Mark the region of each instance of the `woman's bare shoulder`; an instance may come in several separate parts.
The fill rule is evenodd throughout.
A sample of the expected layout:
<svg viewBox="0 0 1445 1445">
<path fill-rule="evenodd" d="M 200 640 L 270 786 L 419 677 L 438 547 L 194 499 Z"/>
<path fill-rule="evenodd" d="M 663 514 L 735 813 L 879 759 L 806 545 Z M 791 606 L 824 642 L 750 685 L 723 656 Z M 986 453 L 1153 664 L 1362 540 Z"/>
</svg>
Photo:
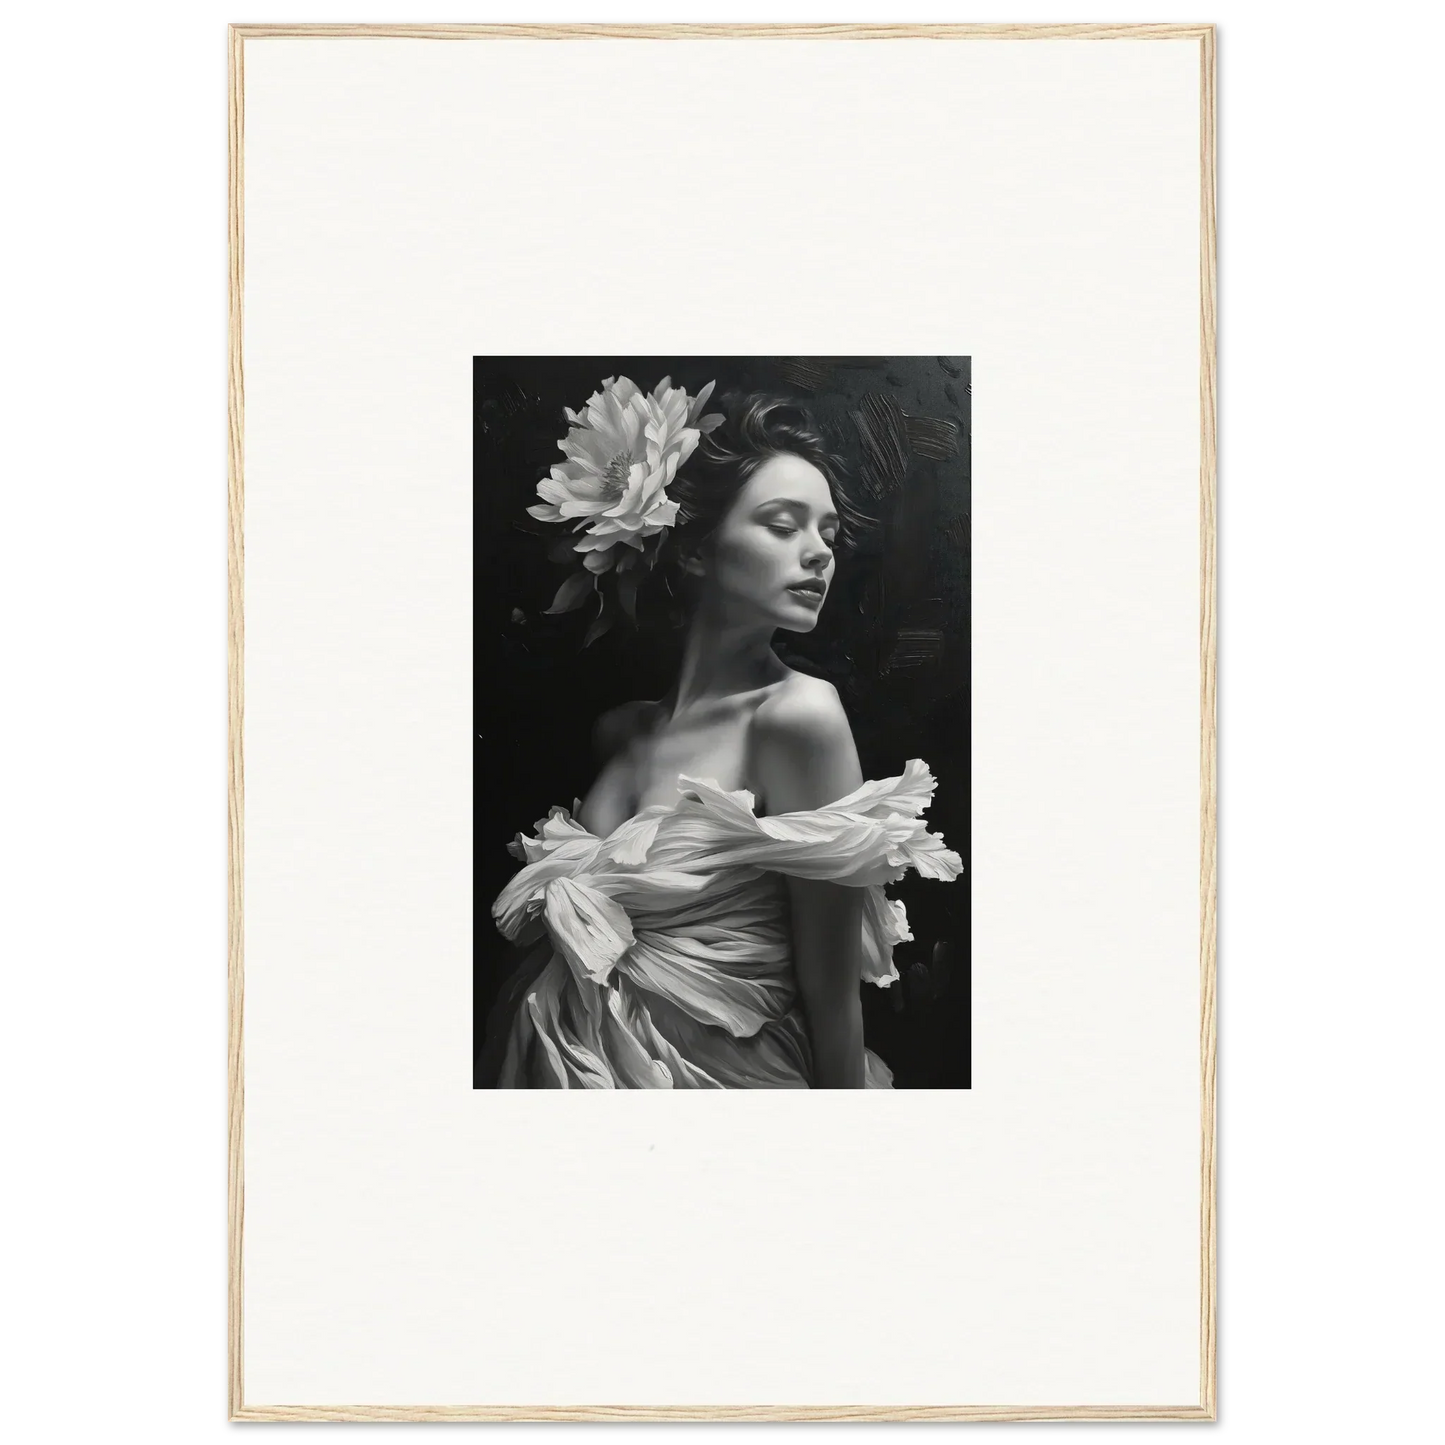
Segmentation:
<svg viewBox="0 0 1445 1445">
<path fill-rule="evenodd" d="M 760 705 L 754 718 L 750 741 L 750 775 L 755 778 L 767 812 L 793 811 L 824 806 L 857 788 L 862 781 L 856 746 L 844 708 L 835 688 L 825 680 L 793 673 Z"/>
<path fill-rule="evenodd" d="M 597 719 L 592 732 L 592 743 L 599 762 L 605 762 L 629 745 L 634 739 L 651 731 L 661 714 L 661 704 L 655 701 L 637 700 L 620 705 L 605 712 Z"/>
<path fill-rule="evenodd" d="M 792 741 L 825 746 L 830 740 L 847 739 L 851 745 L 851 731 L 843 705 L 835 687 L 826 680 L 792 671 L 758 707 L 754 720 L 754 730 L 760 739 L 784 742 Z"/>
</svg>

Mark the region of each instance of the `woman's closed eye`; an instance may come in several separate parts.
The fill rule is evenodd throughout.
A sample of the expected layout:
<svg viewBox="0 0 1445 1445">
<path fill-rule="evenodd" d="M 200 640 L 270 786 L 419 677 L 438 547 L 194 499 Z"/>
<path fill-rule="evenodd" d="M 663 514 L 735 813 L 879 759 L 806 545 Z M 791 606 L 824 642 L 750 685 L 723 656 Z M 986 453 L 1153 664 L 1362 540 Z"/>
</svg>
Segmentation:
<svg viewBox="0 0 1445 1445">
<path fill-rule="evenodd" d="M 780 537 L 789 538 L 797 534 L 800 529 L 782 524 L 768 524 L 768 530 Z M 836 533 L 825 533 L 820 535 L 819 539 L 823 546 L 831 552 L 836 549 Z"/>
</svg>

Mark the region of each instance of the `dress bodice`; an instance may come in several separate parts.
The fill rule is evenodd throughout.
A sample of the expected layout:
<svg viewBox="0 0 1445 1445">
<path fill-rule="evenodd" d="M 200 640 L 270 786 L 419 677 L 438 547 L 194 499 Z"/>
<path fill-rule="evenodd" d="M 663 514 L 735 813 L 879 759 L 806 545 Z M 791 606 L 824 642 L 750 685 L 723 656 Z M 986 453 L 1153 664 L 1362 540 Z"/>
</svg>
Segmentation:
<svg viewBox="0 0 1445 1445">
<path fill-rule="evenodd" d="M 758 817 L 748 791 L 725 791 L 706 779 L 682 778 L 679 802 L 647 809 L 603 838 L 591 833 L 560 807 L 511 845 L 524 866 L 499 894 L 492 911 L 500 931 L 513 942 L 538 941 L 551 948 L 551 958 L 519 1004 L 501 1075 L 502 1085 L 556 1087 L 806 1087 L 810 1081 L 810 1053 L 795 994 L 783 877 L 818 879 L 863 889 L 862 979 L 886 987 L 896 979 L 892 947 L 911 936 L 902 904 L 885 896 L 883 885 L 912 868 L 925 877 L 949 881 L 961 871 L 961 861 L 919 818 L 936 788 L 927 766 L 914 759 L 899 777 L 866 783 L 842 799 L 816 810 Z M 870 1054 L 870 1082 L 887 1083 L 887 1069 Z"/>
</svg>

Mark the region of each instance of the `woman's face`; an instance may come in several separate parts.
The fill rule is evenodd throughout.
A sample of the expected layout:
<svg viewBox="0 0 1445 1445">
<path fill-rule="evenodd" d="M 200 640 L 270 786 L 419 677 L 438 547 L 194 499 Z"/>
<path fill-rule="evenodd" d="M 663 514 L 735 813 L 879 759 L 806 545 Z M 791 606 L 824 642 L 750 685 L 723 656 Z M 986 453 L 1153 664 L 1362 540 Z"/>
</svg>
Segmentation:
<svg viewBox="0 0 1445 1445">
<path fill-rule="evenodd" d="M 797 455 L 783 454 L 769 458 L 752 474 L 702 551 L 703 606 L 719 611 L 723 620 L 738 624 L 757 623 L 802 634 L 815 627 L 834 573 L 834 550 L 840 526 L 827 480 L 815 466 Z"/>
</svg>

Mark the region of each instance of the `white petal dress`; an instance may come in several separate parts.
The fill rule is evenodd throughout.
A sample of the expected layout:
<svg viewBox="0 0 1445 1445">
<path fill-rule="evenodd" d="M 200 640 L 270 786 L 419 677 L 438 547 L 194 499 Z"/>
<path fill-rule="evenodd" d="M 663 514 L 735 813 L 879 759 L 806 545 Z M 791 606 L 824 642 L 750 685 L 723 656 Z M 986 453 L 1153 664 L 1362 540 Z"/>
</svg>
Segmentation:
<svg viewBox="0 0 1445 1445">
<path fill-rule="evenodd" d="M 511 848 L 526 864 L 499 894 L 491 910 L 502 934 L 515 943 L 539 943 L 505 1037 L 497 1085 L 518 1088 L 806 1088 L 812 1085 L 811 1051 L 791 963 L 785 876 L 830 881 L 864 890 L 862 979 L 885 987 L 897 980 L 892 946 L 911 937 L 902 903 L 886 898 L 883 886 L 913 868 L 923 877 L 948 881 L 961 873 L 961 859 L 920 821 L 936 787 L 927 765 L 914 759 L 899 777 L 872 782 L 817 810 L 757 817 L 751 793 L 724 791 L 712 781 L 683 777 L 679 803 L 651 807 L 600 839 L 559 807 Z M 889 1088 L 893 1076 L 882 1060 L 866 1052 L 866 1085 Z"/>
</svg>

